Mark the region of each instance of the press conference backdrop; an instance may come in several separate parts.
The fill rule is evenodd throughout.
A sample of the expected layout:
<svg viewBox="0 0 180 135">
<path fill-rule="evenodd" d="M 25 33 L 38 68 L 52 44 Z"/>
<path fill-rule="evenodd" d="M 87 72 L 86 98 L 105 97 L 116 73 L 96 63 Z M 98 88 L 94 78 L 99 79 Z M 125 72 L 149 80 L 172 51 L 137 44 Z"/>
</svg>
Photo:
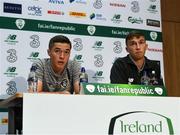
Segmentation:
<svg viewBox="0 0 180 135">
<path fill-rule="evenodd" d="M 161 31 L 161 23 L 160 0 L 154 0 L 93 0 L 89 1 L 85 0 L 46 0 L 42 1 L 38 0 L 1 0 L 0 31 L 0 41 L 1 45 L 0 48 L 1 54 L 0 75 L 1 79 L 0 84 L 1 88 L 0 95 L 6 94 L 11 95 L 17 92 L 26 91 L 27 85 L 26 81 L 31 64 L 37 59 L 40 58 L 48 57 L 47 52 L 48 42 L 51 37 L 58 34 L 63 34 L 69 37 L 72 42 L 72 50 L 71 59 L 78 61 L 81 65 L 85 67 L 89 76 L 89 81 L 99 83 L 103 82 L 108 83 L 109 81 L 110 69 L 115 59 L 126 55 L 124 39 L 129 32 L 134 29 L 138 29 L 145 33 L 149 46 L 146 55 L 147 56 L 152 59 L 159 60 L 161 63 L 162 76 L 164 74 L 163 69 L 163 61 Z"/>
<path fill-rule="evenodd" d="M 63 34 L 69 37 L 72 42 L 72 50 L 71 59 L 78 61 L 81 65 L 85 67 L 89 76 L 89 82 L 94 83 L 109 83 L 110 68 L 117 57 L 121 57 L 127 55 L 125 48 L 124 39 L 127 34 L 132 30 L 137 29 L 141 30 L 146 36 L 149 46 L 146 54 L 150 59 L 159 60 L 161 63 L 161 68 L 162 74 L 164 77 L 163 61 L 162 38 L 161 23 L 160 0 L 88 0 L 27 0 L 0 0 L 0 52 L 0 84 L 1 88 L 0 93 L 0 98 L 4 98 L 4 95 L 12 95 L 18 92 L 22 92 L 27 90 L 27 78 L 31 63 L 40 58 L 48 57 L 47 52 L 48 42 L 51 37 L 58 34 Z"/>
</svg>

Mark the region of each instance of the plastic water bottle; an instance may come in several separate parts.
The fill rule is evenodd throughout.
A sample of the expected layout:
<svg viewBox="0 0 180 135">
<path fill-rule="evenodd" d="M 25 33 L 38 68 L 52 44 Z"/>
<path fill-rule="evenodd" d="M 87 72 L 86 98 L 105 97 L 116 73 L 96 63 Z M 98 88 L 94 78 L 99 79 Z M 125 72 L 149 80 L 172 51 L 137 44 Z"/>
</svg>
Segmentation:
<svg viewBox="0 0 180 135">
<path fill-rule="evenodd" d="M 84 90 L 83 89 L 82 83 L 88 83 L 88 74 L 86 72 L 84 67 L 82 67 L 81 70 L 81 72 L 79 76 L 80 80 L 80 90 Z"/>
<path fill-rule="evenodd" d="M 141 84 L 144 85 L 149 85 L 150 79 L 147 75 L 147 72 L 145 71 L 144 70 L 143 75 L 141 78 Z"/>
<path fill-rule="evenodd" d="M 28 77 L 28 81 L 27 79 L 28 83 L 28 90 L 31 92 L 37 92 L 37 86 L 38 78 L 36 76 L 36 72 L 35 74 L 37 67 L 33 65 L 30 70 L 29 76 Z"/>
</svg>

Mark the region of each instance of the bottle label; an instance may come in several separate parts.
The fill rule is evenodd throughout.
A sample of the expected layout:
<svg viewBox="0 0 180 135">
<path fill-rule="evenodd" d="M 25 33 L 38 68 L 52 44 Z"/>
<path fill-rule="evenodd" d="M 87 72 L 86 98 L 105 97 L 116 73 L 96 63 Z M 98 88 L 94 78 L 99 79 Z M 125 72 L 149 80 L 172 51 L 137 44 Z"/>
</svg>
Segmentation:
<svg viewBox="0 0 180 135">
<path fill-rule="evenodd" d="M 37 82 L 30 81 L 28 82 L 29 88 L 29 90 L 33 92 L 37 92 Z"/>
<path fill-rule="evenodd" d="M 37 85 L 38 79 L 35 77 L 31 77 L 29 78 L 28 79 L 28 83 L 29 91 L 33 92 L 37 92 Z"/>
<path fill-rule="evenodd" d="M 86 78 L 80 78 L 80 82 L 82 83 L 83 82 L 88 83 L 88 79 Z"/>
</svg>

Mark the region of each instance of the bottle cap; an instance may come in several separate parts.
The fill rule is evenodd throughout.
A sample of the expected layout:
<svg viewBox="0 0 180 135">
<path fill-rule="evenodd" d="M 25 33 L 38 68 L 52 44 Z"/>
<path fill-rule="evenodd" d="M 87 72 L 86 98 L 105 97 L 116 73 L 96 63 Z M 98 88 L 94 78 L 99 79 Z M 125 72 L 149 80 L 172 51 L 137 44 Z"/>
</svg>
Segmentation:
<svg viewBox="0 0 180 135">
<path fill-rule="evenodd" d="M 32 71 L 36 71 L 37 67 L 33 65 L 32 66 L 30 70 Z"/>
<path fill-rule="evenodd" d="M 155 74 L 155 71 L 153 69 L 152 74 Z"/>
<path fill-rule="evenodd" d="M 81 72 L 85 73 L 85 68 L 83 66 L 81 69 Z"/>
</svg>

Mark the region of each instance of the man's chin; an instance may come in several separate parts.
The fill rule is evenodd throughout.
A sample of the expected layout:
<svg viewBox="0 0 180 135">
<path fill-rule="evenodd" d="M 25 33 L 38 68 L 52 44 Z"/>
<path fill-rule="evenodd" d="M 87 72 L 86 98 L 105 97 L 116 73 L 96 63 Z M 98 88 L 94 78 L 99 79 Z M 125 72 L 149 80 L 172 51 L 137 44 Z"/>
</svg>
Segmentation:
<svg viewBox="0 0 180 135">
<path fill-rule="evenodd" d="M 61 68 L 65 66 L 65 64 L 58 64 L 58 67 L 62 67 Z"/>
<path fill-rule="evenodd" d="M 144 56 L 140 55 L 136 55 L 136 57 L 135 55 L 133 59 L 136 60 L 140 60 L 144 58 Z"/>
<path fill-rule="evenodd" d="M 60 63 L 56 64 L 56 67 L 60 69 L 61 69 L 65 67 L 65 64 L 63 63 Z"/>
</svg>

